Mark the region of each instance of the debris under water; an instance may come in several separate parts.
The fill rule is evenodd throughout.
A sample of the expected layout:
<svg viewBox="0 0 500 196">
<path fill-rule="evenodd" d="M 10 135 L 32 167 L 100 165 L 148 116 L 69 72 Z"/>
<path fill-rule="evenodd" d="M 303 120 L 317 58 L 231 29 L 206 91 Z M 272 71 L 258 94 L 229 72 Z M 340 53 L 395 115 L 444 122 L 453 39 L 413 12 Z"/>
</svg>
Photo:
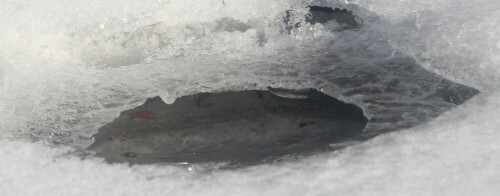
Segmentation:
<svg viewBox="0 0 500 196">
<path fill-rule="evenodd" d="M 102 127 L 94 137 L 95 141 L 88 149 L 96 151 L 96 156 L 103 157 L 109 162 L 127 162 L 135 164 L 160 163 L 189 163 L 214 162 L 245 163 L 257 163 L 269 160 L 273 160 L 288 155 L 309 153 L 328 148 L 329 144 L 341 142 L 362 133 L 367 121 L 361 109 L 354 105 L 344 103 L 313 89 L 299 90 L 269 89 L 269 91 L 253 90 L 213 93 L 202 93 L 178 98 L 173 104 L 166 104 L 158 97 L 150 98 L 141 106 L 124 112 L 112 122 Z"/>
</svg>

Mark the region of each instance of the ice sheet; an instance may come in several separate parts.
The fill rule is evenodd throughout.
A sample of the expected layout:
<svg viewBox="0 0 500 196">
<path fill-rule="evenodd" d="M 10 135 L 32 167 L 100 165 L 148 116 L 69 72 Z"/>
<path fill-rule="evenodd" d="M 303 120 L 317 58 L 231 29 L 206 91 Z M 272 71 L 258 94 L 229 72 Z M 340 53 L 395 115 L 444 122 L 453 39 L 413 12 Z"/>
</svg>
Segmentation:
<svg viewBox="0 0 500 196">
<path fill-rule="evenodd" d="M 341 151 L 294 162 L 276 165 L 265 165 L 234 171 L 197 172 L 197 168 L 187 168 L 143 166 L 130 168 L 124 165 L 109 165 L 100 160 L 83 160 L 61 156 L 67 150 L 48 147 L 41 143 L 14 142 L 2 141 L 1 145 L 5 160 L 0 163 L 0 189 L 4 194 L 43 195 L 64 195 L 68 194 L 105 195 L 112 193 L 118 195 L 161 195 L 165 194 L 188 195 L 218 195 L 222 194 L 243 195 L 273 195 L 277 194 L 292 195 L 327 195 L 331 194 L 352 195 L 366 194 L 371 195 L 419 195 L 423 194 L 440 195 L 469 195 L 473 194 L 494 195 L 498 193 L 499 173 L 499 148 L 496 144 L 500 137 L 496 129 L 500 124 L 490 118 L 498 113 L 486 106 L 499 109 L 500 105 L 495 97 L 498 93 L 491 96 L 479 96 L 459 108 L 440 117 L 428 125 L 404 131 L 383 135 L 363 144 L 353 146 Z"/>
<path fill-rule="evenodd" d="M 40 0 L 36 1 L 4 1 L 0 2 L 0 121 L 0 151 L 5 159 L 0 164 L 0 192 L 4 195 L 31 195 L 104 194 L 129 195 L 145 194 L 244 195 L 357 195 L 361 194 L 376 195 L 423 195 L 493 195 L 499 192 L 500 172 L 498 120 L 500 106 L 499 87 L 500 38 L 497 34 L 500 17 L 500 4 L 493 0 L 469 1 L 462 0 L 410 1 L 267 1 L 206 0 L 192 1 L 61 1 Z M 309 87 L 316 85 L 303 71 L 309 64 L 296 64 L 323 47 L 315 45 L 317 39 L 337 41 L 331 47 L 353 63 L 363 61 L 367 55 L 373 55 L 373 60 L 391 59 L 395 55 L 408 55 L 425 68 L 456 82 L 475 87 L 483 92 L 471 100 L 427 124 L 401 131 L 382 135 L 372 140 L 339 151 L 275 165 L 262 165 L 240 170 L 207 171 L 194 167 L 173 167 L 109 165 L 98 159 L 81 160 L 66 153 L 76 146 L 87 146 L 98 127 L 111 120 L 121 111 L 141 104 L 145 98 L 160 95 L 166 101 L 172 101 L 178 96 L 211 90 L 262 88 L 266 86 Z M 298 21 L 309 4 L 348 8 L 358 15 L 366 28 L 358 35 L 334 33 L 320 26 L 305 26 L 283 37 L 281 22 L 286 10 L 294 10 Z M 216 28 L 228 18 L 252 27 L 245 31 L 226 31 Z M 356 53 L 364 43 L 365 49 L 359 57 Z M 382 48 L 370 47 L 382 45 L 370 43 L 389 43 Z"/>
</svg>

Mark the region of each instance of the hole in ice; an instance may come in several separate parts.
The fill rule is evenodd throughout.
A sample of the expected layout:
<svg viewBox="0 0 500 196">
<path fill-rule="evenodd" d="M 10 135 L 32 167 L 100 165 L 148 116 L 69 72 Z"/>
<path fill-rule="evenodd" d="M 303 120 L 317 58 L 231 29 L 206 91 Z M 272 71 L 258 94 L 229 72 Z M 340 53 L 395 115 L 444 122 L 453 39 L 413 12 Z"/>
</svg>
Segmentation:
<svg viewBox="0 0 500 196">
<path fill-rule="evenodd" d="M 314 25 L 314 24 L 318 23 L 323 24 L 331 24 L 333 21 L 343 29 L 352 29 L 358 27 L 359 23 L 355 20 L 355 16 L 352 11 L 349 11 L 345 9 L 336 8 L 334 9 L 329 7 L 313 6 L 309 6 L 309 10 L 310 14 L 306 16 L 306 21 Z"/>
<path fill-rule="evenodd" d="M 337 143 L 361 134 L 367 122 L 360 108 L 354 105 L 343 103 L 314 89 L 298 90 L 274 89 L 270 88 L 266 91 L 250 90 L 233 92 L 203 93 L 178 98 L 173 104 L 166 104 L 158 97 L 150 98 L 142 105 L 136 108 L 122 112 L 118 118 L 102 127 L 94 136 L 95 142 L 88 148 L 95 151 L 97 157 L 103 157 L 109 162 L 129 162 L 135 164 L 162 163 L 179 163 L 226 162 L 239 164 L 256 163 L 272 160 L 288 155 L 308 153 L 328 148 L 330 144 Z"/>
<path fill-rule="evenodd" d="M 310 24 L 314 25 L 318 23 L 324 25 L 328 29 L 332 31 L 340 31 L 359 28 L 360 24 L 356 21 L 356 17 L 353 12 L 346 9 L 335 8 L 318 6 L 308 6 L 309 12 L 305 17 L 305 21 Z M 286 30 L 290 32 L 294 27 L 296 28 L 302 26 L 301 22 L 296 23 L 292 23 L 292 17 L 295 13 L 291 10 L 285 11 L 284 21 L 283 21 L 286 25 Z"/>
</svg>

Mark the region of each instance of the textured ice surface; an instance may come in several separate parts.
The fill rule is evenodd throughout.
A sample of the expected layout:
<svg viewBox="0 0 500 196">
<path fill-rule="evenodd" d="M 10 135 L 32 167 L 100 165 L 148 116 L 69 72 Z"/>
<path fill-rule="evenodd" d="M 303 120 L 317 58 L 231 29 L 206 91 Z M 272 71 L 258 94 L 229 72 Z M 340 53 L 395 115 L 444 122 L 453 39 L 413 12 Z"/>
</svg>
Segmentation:
<svg viewBox="0 0 500 196">
<path fill-rule="evenodd" d="M 493 0 L 357 1 L 233 1 L 181 0 L 161 1 L 52 1 L 48 0 L 20 1 L 0 1 L 0 69 L 3 74 L 0 87 L 0 145 L 4 160 L 0 164 L 0 190 L 4 195 L 109 194 L 110 189 L 117 194 L 193 194 L 216 195 L 226 194 L 253 195 L 328 195 L 332 194 L 347 195 L 427 194 L 442 195 L 495 195 L 500 179 L 498 134 L 500 41 L 498 35 L 500 19 L 500 4 Z M 445 96 L 437 90 L 438 84 L 455 88 L 455 83 L 432 81 L 429 92 L 420 87 L 418 65 L 449 80 L 474 87 L 482 92 L 470 100 L 429 122 L 403 131 L 384 134 L 372 140 L 335 152 L 274 165 L 266 164 L 237 171 L 206 171 L 191 167 L 182 168 L 172 167 L 109 165 L 98 159 L 81 160 L 65 154 L 92 143 L 89 138 L 101 126 L 115 118 L 122 111 L 140 105 L 149 97 L 160 95 L 168 103 L 181 96 L 202 92 L 250 89 L 263 89 L 268 86 L 298 89 L 323 87 L 324 92 L 341 100 L 368 108 L 385 104 L 380 100 L 370 103 L 368 94 L 343 96 L 357 87 L 338 87 L 343 78 L 323 76 L 321 70 L 339 70 L 354 77 L 362 71 L 388 74 L 381 78 L 400 78 L 398 89 L 425 91 L 422 97 L 404 90 L 389 106 L 396 108 L 415 100 L 425 100 L 425 95 L 433 95 L 429 100 L 441 100 L 445 108 L 453 105 L 454 96 Z M 304 21 L 310 4 L 346 8 L 355 14 L 360 25 L 357 30 L 335 31 L 320 24 L 300 26 L 287 33 L 282 21 L 287 10 L 293 10 L 292 24 Z M 436 114 L 444 111 L 433 107 L 415 110 L 406 119 L 419 119 L 418 114 Z M 414 67 L 400 76 L 389 70 L 390 62 Z M 218 28 L 219 24 L 232 24 L 237 23 L 234 28 Z M 369 81 L 363 85 L 374 86 L 378 85 Z"/>
</svg>

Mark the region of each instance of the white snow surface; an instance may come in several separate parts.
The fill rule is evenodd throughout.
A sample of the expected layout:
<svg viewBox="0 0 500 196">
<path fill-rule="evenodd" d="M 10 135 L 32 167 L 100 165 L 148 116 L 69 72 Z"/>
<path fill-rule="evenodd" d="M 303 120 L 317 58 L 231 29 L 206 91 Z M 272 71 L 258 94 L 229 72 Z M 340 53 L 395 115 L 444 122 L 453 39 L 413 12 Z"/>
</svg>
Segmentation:
<svg viewBox="0 0 500 196">
<path fill-rule="evenodd" d="M 500 98 L 500 2 L 493 0 L 468 1 L 464 0 L 381 0 L 375 1 L 353 0 L 340 1 L 246 0 L 186 0 L 100 1 L 5 0 L 0 2 L 0 141 L 0 152 L 4 158 L 0 163 L 0 195 L 498 195 L 500 180 Z M 329 32 L 319 25 L 302 27 L 290 35 L 280 32 L 282 14 L 290 9 L 302 14 L 310 4 L 347 8 L 354 11 L 371 28 L 395 50 L 412 57 L 424 67 L 453 81 L 477 88 L 482 92 L 470 100 L 424 125 L 381 135 L 371 140 L 333 152 L 281 163 L 260 165 L 234 170 L 207 170 L 198 167 L 110 165 L 97 158 L 82 159 L 68 154 L 72 149 L 88 145 L 90 136 L 101 126 L 116 117 L 119 112 L 140 104 L 148 97 L 159 95 L 168 103 L 177 97 L 195 92 L 248 88 L 260 88 L 271 85 L 301 88 L 315 86 L 300 74 L 301 66 L 292 64 L 312 47 L 317 39 L 337 39 L 339 51 L 353 40 L 342 40 L 342 34 Z M 246 31 L 220 31 L 216 24 L 225 17 L 250 26 Z M 260 34 L 265 34 L 267 39 L 264 47 L 258 44 Z M 274 78 L 281 73 L 294 72 L 293 77 L 283 76 L 278 80 Z M 288 64 L 284 67 L 272 67 L 276 64 Z"/>
</svg>

